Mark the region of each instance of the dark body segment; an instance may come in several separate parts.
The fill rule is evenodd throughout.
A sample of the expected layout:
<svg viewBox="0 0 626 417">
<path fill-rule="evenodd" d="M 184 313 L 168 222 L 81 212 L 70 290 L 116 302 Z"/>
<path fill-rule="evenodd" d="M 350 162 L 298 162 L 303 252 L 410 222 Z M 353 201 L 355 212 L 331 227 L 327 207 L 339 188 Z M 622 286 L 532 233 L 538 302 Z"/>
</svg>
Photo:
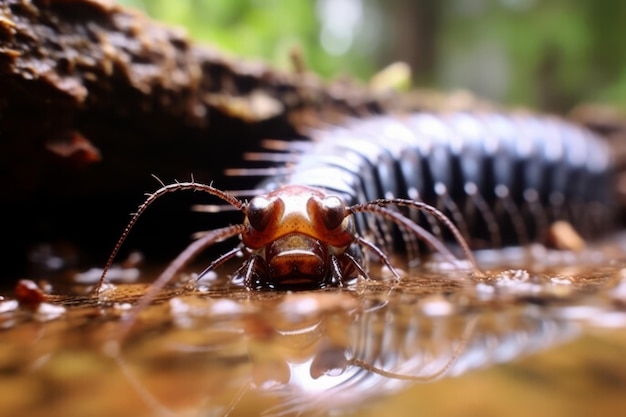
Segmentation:
<svg viewBox="0 0 626 417">
<path fill-rule="evenodd" d="M 339 195 L 349 204 L 384 198 L 407 198 L 426 202 L 445 211 L 466 233 L 474 247 L 489 247 L 522 244 L 544 240 L 550 224 L 558 220 L 569 221 L 583 236 L 594 237 L 613 226 L 614 200 L 614 172 L 610 148 L 602 139 L 583 128 L 555 117 L 521 114 L 456 112 L 452 113 L 421 113 L 399 116 L 379 116 L 361 120 L 353 120 L 341 126 L 311 132 L 312 141 L 293 166 L 289 174 L 265 182 L 265 188 L 271 188 L 278 184 L 297 184 L 323 188 L 330 194 Z M 370 222 L 360 221 L 361 228 L 372 227 Z"/>
</svg>

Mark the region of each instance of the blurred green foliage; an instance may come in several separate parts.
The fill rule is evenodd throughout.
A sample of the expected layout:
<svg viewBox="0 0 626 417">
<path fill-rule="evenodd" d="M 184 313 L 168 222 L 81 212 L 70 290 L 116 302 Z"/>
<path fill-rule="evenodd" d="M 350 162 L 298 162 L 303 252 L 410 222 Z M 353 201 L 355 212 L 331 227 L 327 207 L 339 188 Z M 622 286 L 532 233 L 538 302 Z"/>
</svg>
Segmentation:
<svg viewBox="0 0 626 417">
<path fill-rule="evenodd" d="M 279 68 L 291 69 L 290 52 L 295 48 L 299 48 L 309 68 L 326 77 L 342 74 L 348 74 L 361 79 L 369 77 L 375 69 L 373 59 L 356 51 L 350 51 L 339 59 L 330 55 L 324 50 L 319 41 L 321 26 L 317 14 L 315 1 L 263 0 L 121 0 L 120 3 L 130 5 L 144 11 L 149 15 L 161 21 L 185 27 L 194 39 L 207 43 L 242 57 L 262 59 Z"/>
<path fill-rule="evenodd" d="M 563 112 L 584 101 L 595 101 L 626 107 L 626 2 L 617 0 L 285 0 L 121 0 L 121 2 L 141 9 L 156 19 L 185 27 L 194 39 L 211 44 L 240 57 L 262 59 L 279 68 L 291 68 L 289 54 L 293 47 L 300 47 L 309 68 L 326 78 L 346 74 L 364 81 L 394 60 L 406 61 L 413 69 L 418 86 L 444 90 L 467 89 L 487 98 L 508 104 L 518 104 Z M 348 26 L 355 32 L 344 52 L 341 42 Z M 324 41 L 325 29 L 329 20 L 339 32 Z M 358 10 L 356 21 L 348 12 Z"/>
<path fill-rule="evenodd" d="M 485 0 L 463 1 L 446 0 L 441 33 L 441 68 L 445 73 L 451 65 L 469 65 L 468 70 L 473 70 L 483 82 L 503 82 L 503 86 L 490 95 L 510 103 L 520 103 L 548 109 L 565 110 L 582 101 L 598 101 L 626 107 L 626 2 L 619 0 Z M 503 67 L 500 74 L 488 71 L 494 63 Z M 464 78 L 468 83 L 472 80 L 483 90 L 490 91 L 489 86 L 482 86 L 469 76 Z M 459 55 L 466 56 L 464 62 L 451 58 Z M 504 74 L 504 80 L 497 79 Z"/>
</svg>

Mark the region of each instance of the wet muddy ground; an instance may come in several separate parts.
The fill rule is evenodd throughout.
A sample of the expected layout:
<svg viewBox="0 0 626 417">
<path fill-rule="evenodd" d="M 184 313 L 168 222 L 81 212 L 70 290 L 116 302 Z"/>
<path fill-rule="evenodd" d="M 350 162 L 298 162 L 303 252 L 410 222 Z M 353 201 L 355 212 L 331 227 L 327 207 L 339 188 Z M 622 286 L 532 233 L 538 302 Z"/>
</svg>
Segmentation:
<svg viewBox="0 0 626 417">
<path fill-rule="evenodd" d="M 626 258 L 614 242 L 577 254 L 549 251 L 536 247 L 531 250 L 477 254 L 487 274 L 483 277 L 435 263 L 408 270 L 399 283 L 392 282 L 383 271 L 373 271 L 374 280 L 356 280 L 345 288 L 302 292 L 251 292 L 228 284 L 229 267 L 197 283 L 186 274 L 139 312 L 136 307 L 148 284 L 113 282 L 97 298 L 89 294 L 94 279 L 84 275 L 50 277 L 46 294 L 24 284 L 17 293 L 8 291 L 0 302 L 0 391 L 0 416 L 257 416 L 376 416 L 490 416 L 621 415 L 625 406 L 626 370 L 622 357 L 626 351 Z M 112 270 L 111 278 L 132 278 L 137 271 L 141 280 L 150 281 L 161 271 L 161 265 L 132 270 Z M 202 270 L 197 264 L 190 271 Z"/>
</svg>

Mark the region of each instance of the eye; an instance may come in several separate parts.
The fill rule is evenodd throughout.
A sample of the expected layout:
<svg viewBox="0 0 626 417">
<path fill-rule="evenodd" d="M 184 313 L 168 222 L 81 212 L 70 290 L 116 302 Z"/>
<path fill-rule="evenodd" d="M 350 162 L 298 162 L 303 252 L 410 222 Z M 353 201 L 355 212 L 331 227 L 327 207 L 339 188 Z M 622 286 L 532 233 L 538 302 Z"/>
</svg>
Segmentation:
<svg viewBox="0 0 626 417">
<path fill-rule="evenodd" d="M 320 214 L 323 221 L 326 227 L 330 230 L 334 229 L 340 226 L 345 217 L 345 205 L 343 201 L 339 198 L 334 196 L 330 196 L 321 200 L 320 205 Z"/>
<path fill-rule="evenodd" d="M 247 217 L 250 224 L 255 230 L 261 231 L 266 228 L 273 214 L 273 202 L 266 198 L 261 196 L 252 198 L 247 207 Z"/>
</svg>

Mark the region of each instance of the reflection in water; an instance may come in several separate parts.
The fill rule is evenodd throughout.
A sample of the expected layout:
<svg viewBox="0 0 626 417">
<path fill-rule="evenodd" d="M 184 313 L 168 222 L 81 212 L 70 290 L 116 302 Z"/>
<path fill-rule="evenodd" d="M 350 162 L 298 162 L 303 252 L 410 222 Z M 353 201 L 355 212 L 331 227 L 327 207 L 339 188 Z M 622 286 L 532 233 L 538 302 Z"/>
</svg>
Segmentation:
<svg viewBox="0 0 626 417">
<path fill-rule="evenodd" d="M 215 286 L 187 291 L 176 287 L 142 312 L 119 349 L 112 349 L 111 341 L 119 332 L 122 319 L 133 311 L 130 307 L 145 290 L 145 286 L 122 285 L 106 292 L 100 300 L 76 297 L 53 297 L 36 311 L 21 307 L 13 299 L 0 300 L 0 320 L 3 342 L 0 346 L 0 387 L 6 389 L 1 406 L 7 415 L 130 416 L 338 415 L 363 410 L 372 400 L 389 396 L 406 388 L 462 374 L 476 368 L 509 361 L 555 345 L 576 336 L 587 325 L 625 328 L 626 280 L 619 265 L 553 269 L 533 273 L 521 270 L 497 272 L 477 281 L 468 276 L 456 277 L 432 272 L 406 279 L 398 286 L 382 281 L 358 281 L 346 289 L 295 293 L 260 293 Z M 55 315 L 44 313 L 54 306 Z"/>
<path fill-rule="evenodd" d="M 512 271 L 499 274 L 486 282 L 461 285 L 459 280 L 451 281 L 443 277 L 430 277 L 406 287 L 389 289 L 383 285 L 336 291 L 276 294 L 240 293 L 236 296 L 210 292 L 173 298 L 167 303 L 174 326 L 163 332 L 163 321 L 143 322 L 142 327 L 134 329 L 122 352 L 124 358 L 142 357 L 140 361 L 150 365 L 189 361 L 197 369 L 199 361 L 210 364 L 211 371 L 226 375 L 221 384 L 210 383 L 205 392 L 213 394 L 197 403 L 202 413 L 235 414 L 261 399 L 268 405 L 261 410 L 266 415 L 319 415 L 362 407 L 367 400 L 397 392 L 409 385 L 461 374 L 472 369 L 515 359 L 571 338 L 579 331 L 578 324 L 559 316 L 567 298 L 548 299 L 541 291 L 554 293 L 555 285 L 549 280 L 531 276 L 523 271 Z M 145 377 L 139 390 L 145 398 L 151 383 Z M 527 297 L 532 293 L 536 298 L 535 303 Z M 153 396 L 163 403 L 161 394 Z M 433 281 L 440 287 L 433 289 Z"/>
<path fill-rule="evenodd" d="M 278 346 L 294 345 L 293 338 L 308 338 L 307 355 L 297 354 L 292 358 L 286 357 L 285 361 L 290 373 L 286 383 L 271 386 L 272 394 L 280 395 L 284 401 L 267 414 L 297 413 L 314 410 L 319 413 L 341 408 L 362 406 L 364 400 L 398 391 L 412 382 L 429 382 L 441 377 L 459 375 L 473 368 L 510 360 L 524 354 L 529 354 L 572 335 L 576 331 L 573 324 L 541 316 L 532 308 L 515 309 L 511 311 L 457 311 L 450 314 L 428 316 L 417 311 L 418 299 L 405 299 L 406 304 L 387 303 L 376 308 L 356 309 L 351 313 L 341 312 L 347 317 L 325 316 L 314 326 L 292 331 L 288 336 L 281 331 L 275 341 Z M 346 328 L 337 323 L 350 322 Z M 293 353 L 304 350 L 302 346 Z"/>
</svg>

